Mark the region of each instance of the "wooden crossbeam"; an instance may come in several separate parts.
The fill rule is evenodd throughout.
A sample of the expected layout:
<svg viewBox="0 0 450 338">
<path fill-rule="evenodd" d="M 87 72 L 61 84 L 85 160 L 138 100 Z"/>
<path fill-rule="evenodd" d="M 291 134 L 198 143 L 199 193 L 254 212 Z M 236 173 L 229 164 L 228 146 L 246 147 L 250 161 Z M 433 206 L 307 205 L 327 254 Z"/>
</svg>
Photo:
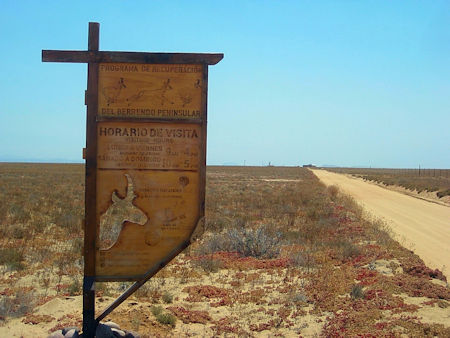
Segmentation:
<svg viewBox="0 0 450 338">
<path fill-rule="evenodd" d="M 61 62 L 84 63 L 118 63 L 122 62 L 131 63 L 150 63 L 177 64 L 181 63 L 188 64 L 201 64 L 214 65 L 223 59 L 223 54 L 195 53 L 158 53 L 136 52 L 93 51 L 82 51 L 60 50 L 42 50 L 42 62 Z"/>
</svg>

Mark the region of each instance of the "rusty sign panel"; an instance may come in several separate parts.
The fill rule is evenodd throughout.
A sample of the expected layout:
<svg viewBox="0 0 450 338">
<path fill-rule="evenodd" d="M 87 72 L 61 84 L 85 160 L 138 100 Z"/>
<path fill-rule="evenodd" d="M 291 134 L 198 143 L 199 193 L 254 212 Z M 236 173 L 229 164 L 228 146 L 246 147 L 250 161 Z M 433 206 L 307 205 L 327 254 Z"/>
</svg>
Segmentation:
<svg viewBox="0 0 450 338">
<path fill-rule="evenodd" d="M 100 63 L 99 68 L 99 116 L 112 117 L 152 118 L 171 119 L 197 119 L 201 118 L 202 103 L 201 99 L 203 69 L 202 65 L 188 64 L 145 64 L 123 63 Z"/>
<path fill-rule="evenodd" d="M 138 280 L 167 257 L 175 249 L 187 241 L 202 217 L 205 186 L 205 119 L 206 95 L 203 65 L 171 64 L 101 63 L 99 67 L 97 141 L 97 205 L 96 280 Z"/>
<path fill-rule="evenodd" d="M 98 231 L 97 276 L 104 279 L 137 279 L 164 258 L 176 247 L 189 238 L 200 217 L 201 192 L 202 142 L 202 127 L 198 124 L 190 124 L 110 121 L 98 123 L 97 130 L 98 147 L 97 166 L 97 211 L 100 222 Z"/>
<path fill-rule="evenodd" d="M 99 67 L 97 141 L 97 204 L 96 279 L 105 281 L 124 280 L 138 280 L 187 241 L 204 213 L 203 209 L 205 177 L 205 132 L 206 86 L 203 65 L 179 64 L 100 63 Z"/>
</svg>

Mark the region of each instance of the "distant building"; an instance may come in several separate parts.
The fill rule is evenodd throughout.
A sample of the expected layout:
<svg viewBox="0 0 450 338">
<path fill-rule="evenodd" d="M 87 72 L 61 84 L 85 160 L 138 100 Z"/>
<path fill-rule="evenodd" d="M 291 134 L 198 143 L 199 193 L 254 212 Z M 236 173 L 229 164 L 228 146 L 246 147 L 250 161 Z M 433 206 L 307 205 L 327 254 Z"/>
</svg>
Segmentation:
<svg viewBox="0 0 450 338">
<path fill-rule="evenodd" d="M 316 166 L 312 164 L 306 164 L 302 166 L 305 168 L 315 168 Z"/>
</svg>

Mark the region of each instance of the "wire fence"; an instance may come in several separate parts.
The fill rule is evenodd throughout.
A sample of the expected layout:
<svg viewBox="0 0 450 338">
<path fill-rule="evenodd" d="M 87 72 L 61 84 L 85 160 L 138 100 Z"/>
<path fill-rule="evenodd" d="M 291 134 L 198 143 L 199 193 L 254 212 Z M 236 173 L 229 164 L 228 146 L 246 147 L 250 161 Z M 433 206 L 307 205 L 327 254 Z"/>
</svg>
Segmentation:
<svg viewBox="0 0 450 338">
<path fill-rule="evenodd" d="M 369 175 L 374 174 L 379 175 L 419 177 L 429 177 L 446 178 L 450 178 L 450 169 L 411 168 L 401 168 L 397 169 L 387 168 L 353 168 L 336 167 L 332 168 L 324 168 L 333 172 L 360 175 Z"/>
</svg>

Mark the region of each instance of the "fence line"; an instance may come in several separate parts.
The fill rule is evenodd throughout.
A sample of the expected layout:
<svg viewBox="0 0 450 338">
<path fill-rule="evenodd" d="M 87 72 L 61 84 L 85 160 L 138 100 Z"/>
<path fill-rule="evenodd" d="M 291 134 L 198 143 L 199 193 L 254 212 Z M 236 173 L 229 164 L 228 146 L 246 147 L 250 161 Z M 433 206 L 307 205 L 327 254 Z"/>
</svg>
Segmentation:
<svg viewBox="0 0 450 338">
<path fill-rule="evenodd" d="M 450 169 L 419 168 L 405 168 L 401 169 L 377 168 L 357 168 L 333 167 L 331 168 L 324 168 L 330 171 L 342 173 L 369 175 L 367 174 L 390 175 L 395 174 L 395 175 L 415 177 L 431 177 L 446 178 L 450 178 Z"/>
</svg>

